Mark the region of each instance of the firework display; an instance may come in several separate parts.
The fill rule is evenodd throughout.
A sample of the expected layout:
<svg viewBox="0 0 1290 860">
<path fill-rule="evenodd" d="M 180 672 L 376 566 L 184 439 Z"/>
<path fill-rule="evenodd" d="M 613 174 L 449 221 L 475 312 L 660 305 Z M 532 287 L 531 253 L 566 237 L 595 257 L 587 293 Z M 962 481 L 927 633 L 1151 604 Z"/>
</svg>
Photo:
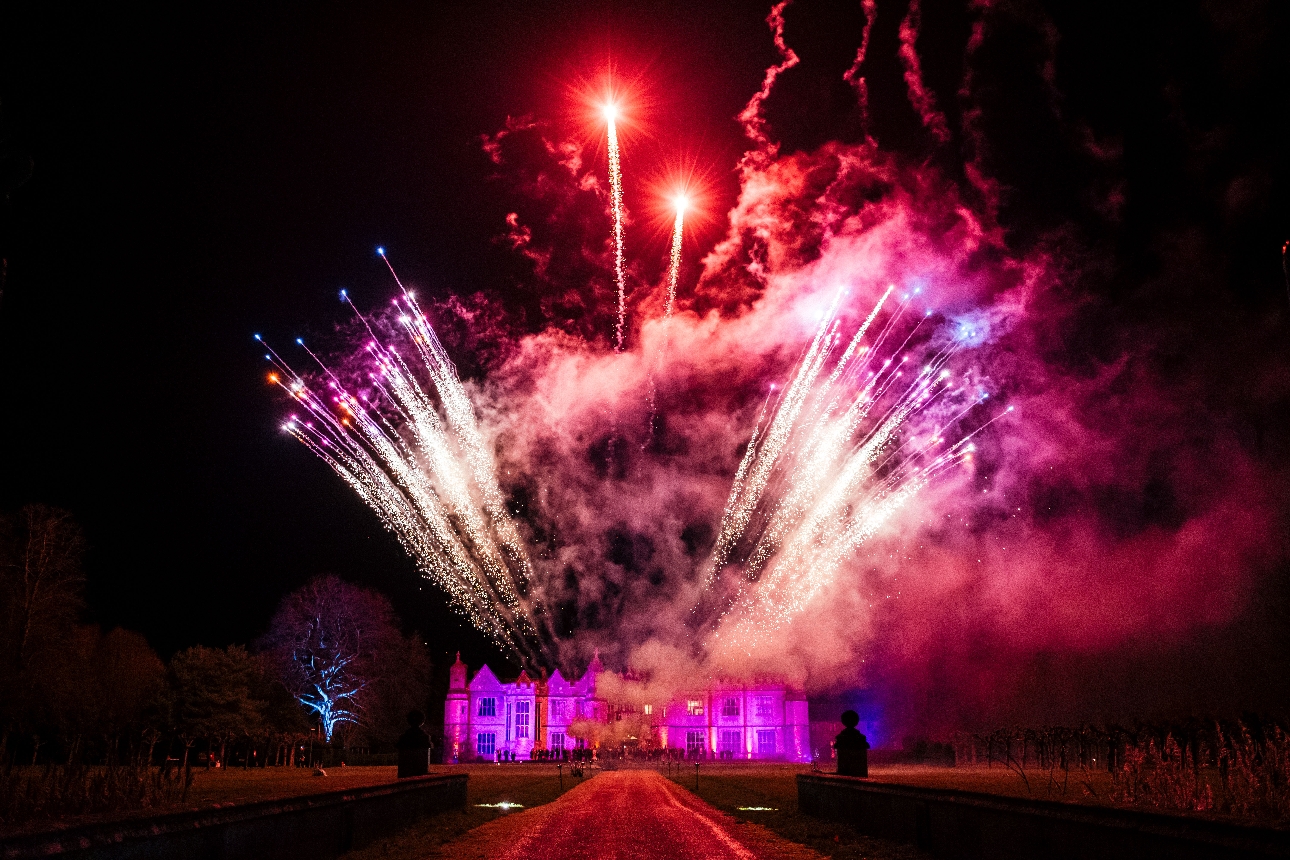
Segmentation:
<svg viewBox="0 0 1290 860">
<path fill-rule="evenodd" d="M 785 385 L 771 384 L 735 474 L 711 552 L 697 565 L 701 595 L 692 636 L 700 651 L 751 653 L 810 605 L 867 542 L 941 473 L 972 462 L 974 436 L 1003 414 L 981 414 L 986 387 L 950 361 L 971 340 L 955 334 L 947 320 L 916 304 L 921 290 L 858 284 L 811 293 L 829 300 Z M 341 293 L 365 331 L 361 373 L 335 371 L 298 340 L 319 370 L 307 375 L 295 371 L 273 349 L 265 356 L 276 366 L 272 377 L 304 411 L 285 422 L 285 429 L 320 457 L 374 509 L 424 572 L 478 628 L 528 666 L 558 664 L 545 585 L 561 574 L 531 561 L 498 480 L 497 454 L 426 312 L 402 283 L 383 248 L 377 250 L 400 291 L 388 312 L 365 316 Z M 647 402 L 651 436 L 668 418 L 658 401 L 657 374 L 667 372 L 668 334 L 654 344 L 628 348 L 623 219 L 623 180 L 617 131 L 618 107 L 610 101 L 601 108 L 607 127 L 612 266 L 616 295 L 612 348 L 617 361 L 643 359 L 651 368 L 636 398 Z M 675 319 L 688 197 L 682 193 L 671 200 L 674 216 L 661 320 Z M 626 455 L 611 432 L 604 445 L 608 472 Z M 872 306 L 858 308 L 863 296 L 877 294 Z"/>
<path fill-rule="evenodd" d="M 1012 408 L 963 433 L 962 422 L 989 397 L 965 375 L 956 376 L 946 365 L 958 348 L 957 340 L 920 347 L 913 344 L 933 312 L 928 311 L 901 331 L 913 295 L 906 295 L 874 336 L 869 334 L 895 288 L 889 285 L 836 359 L 832 358 L 844 341 L 838 314 L 842 291 L 830 306 L 788 387 L 780 390 L 764 431 L 760 418 L 733 484 L 705 581 L 712 587 L 722 568 L 736 556 L 741 587 L 724 623 L 711 637 L 747 651 L 801 612 L 832 579 L 843 563 L 941 472 L 972 458 L 972 437 Z"/>
<path fill-rule="evenodd" d="M 314 380 L 298 373 L 270 346 L 265 357 L 277 368 L 268 378 L 283 388 L 306 414 L 290 416 L 283 428 L 321 458 L 373 508 L 425 573 L 479 629 L 526 661 L 537 661 L 541 654 L 530 609 L 521 595 L 530 574 L 530 561 L 502 499 L 491 451 L 480 433 L 472 405 L 437 336 L 412 293 L 404 288 L 382 248 L 378 250 L 402 292 L 394 303 L 408 350 L 382 341 L 371 321 L 354 308 L 345 290 L 340 295 L 367 329 L 370 366 L 363 392 L 348 387 L 299 338 L 297 342 L 319 366 L 322 376 Z"/>
</svg>

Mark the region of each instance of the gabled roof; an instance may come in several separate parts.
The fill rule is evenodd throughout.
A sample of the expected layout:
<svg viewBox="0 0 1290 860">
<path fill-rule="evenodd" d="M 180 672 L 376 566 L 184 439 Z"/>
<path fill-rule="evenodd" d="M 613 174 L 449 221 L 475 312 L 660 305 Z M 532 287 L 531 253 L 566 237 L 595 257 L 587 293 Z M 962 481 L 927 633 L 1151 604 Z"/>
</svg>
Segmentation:
<svg viewBox="0 0 1290 860">
<path fill-rule="evenodd" d="M 576 692 L 570 682 L 566 681 L 558 669 L 552 675 L 548 682 L 548 691 L 549 695 L 568 695 Z"/>
<path fill-rule="evenodd" d="M 498 680 L 489 667 L 485 663 L 468 684 L 468 688 L 473 691 L 503 691 L 504 685 Z"/>
</svg>

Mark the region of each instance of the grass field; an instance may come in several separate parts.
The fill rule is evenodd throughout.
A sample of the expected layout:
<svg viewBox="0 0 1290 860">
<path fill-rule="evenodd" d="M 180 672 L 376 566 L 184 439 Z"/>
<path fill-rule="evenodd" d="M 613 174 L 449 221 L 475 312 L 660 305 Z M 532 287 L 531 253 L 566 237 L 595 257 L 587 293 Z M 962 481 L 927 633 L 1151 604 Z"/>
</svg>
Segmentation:
<svg viewBox="0 0 1290 860">
<path fill-rule="evenodd" d="M 347 860 L 418 860 L 442 845 L 481 825 L 514 811 L 535 807 L 556 799 L 564 791 L 572 788 L 581 781 L 570 776 L 568 767 L 564 767 L 563 790 L 555 764 L 526 763 L 514 765 L 459 765 L 448 768 L 437 768 L 433 772 L 469 773 L 467 806 L 463 809 L 441 813 L 427 818 L 404 830 L 343 856 Z M 495 805 L 502 803 L 521 805 L 505 808 Z"/>
<path fill-rule="evenodd" d="M 373 767 L 339 767 L 326 769 L 327 776 L 314 776 L 311 768 L 290 768 L 280 767 L 243 770 L 239 768 L 196 770 L 193 783 L 183 808 L 207 808 L 217 805 L 235 804 L 294 797 L 310 794 L 392 783 L 397 780 L 397 768 L 392 766 Z"/>
<path fill-rule="evenodd" d="M 785 839 L 807 846 L 824 855 L 842 860 L 911 860 L 928 857 L 910 846 L 865 836 L 846 826 L 811 817 L 797 811 L 796 775 L 810 772 L 810 767 L 802 765 L 735 765 L 703 764 L 700 768 L 697 791 L 693 764 L 673 768 L 670 778 L 708 803 L 735 817 L 762 825 Z"/>
</svg>

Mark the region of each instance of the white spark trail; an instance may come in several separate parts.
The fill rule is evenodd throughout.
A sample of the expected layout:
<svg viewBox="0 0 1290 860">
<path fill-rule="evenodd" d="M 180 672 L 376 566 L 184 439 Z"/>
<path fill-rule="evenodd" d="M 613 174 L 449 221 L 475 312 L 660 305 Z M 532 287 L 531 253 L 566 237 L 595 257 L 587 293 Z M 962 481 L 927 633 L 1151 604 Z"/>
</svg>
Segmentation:
<svg viewBox="0 0 1290 860">
<path fill-rule="evenodd" d="M 965 385 L 955 387 L 948 365 L 958 346 L 953 340 L 935 347 L 936 335 L 923 327 L 928 316 L 913 322 L 891 352 L 884 345 L 895 340 L 901 317 L 912 297 L 906 295 L 871 339 L 870 334 L 895 288 L 888 287 L 841 351 L 840 292 L 830 306 L 763 432 L 761 415 L 733 483 L 707 573 L 709 589 L 724 566 L 739 563 L 744 580 L 707 644 L 749 653 L 797 615 L 837 576 L 846 561 L 942 472 L 972 458 L 972 437 L 1001 416 L 995 416 L 967 434 L 958 428 L 985 398 Z M 916 354 L 927 357 L 917 365 L 910 363 Z"/>
<path fill-rule="evenodd" d="M 271 377 L 308 413 L 305 419 L 293 415 L 283 428 L 316 454 L 373 509 L 423 571 L 480 630 L 528 664 L 537 665 L 545 655 L 526 593 L 532 567 L 496 477 L 496 465 L 465 388 L 425 315 L 395 274 L 403 295 L 398 321 L 413 346 L 414 363 L 379 338 L 370 320 L 358 314 L 372 338 L 366 349 L 374 366 L 369 376 L 373 396 L 359 398 L 313 351 L 304 347 L 323 370 L 322 389 L 291 369 L 272 348 L 267 356 L 279 373 Z"/>
</svg>

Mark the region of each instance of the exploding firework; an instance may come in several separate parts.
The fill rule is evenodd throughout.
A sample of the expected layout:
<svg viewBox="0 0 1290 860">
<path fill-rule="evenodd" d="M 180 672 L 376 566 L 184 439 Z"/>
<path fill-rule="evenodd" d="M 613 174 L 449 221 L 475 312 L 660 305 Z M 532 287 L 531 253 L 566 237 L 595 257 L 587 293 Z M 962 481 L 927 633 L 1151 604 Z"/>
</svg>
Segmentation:
<svg viewBox="0 0 1290 860">
<path fill-rule="evenodd" d="M 291 416 L 283 427 L 330 466 L 375 511 L 425 573 L 480 630 L 527 662 L 541 662 L 544 650 L 524 594 L 532 568 L 498 486 L 492 453 L 485 443 L 468 396 L 429 321 L 410 291 L 404 289 L 382 249 L 378 249 L 402 291 L 394 306 L 405 345 L 402 351 L 380 336 L 372 321 L 355 309 L 345 290 L 340 294 L 367 330 L 366 379 L 363 385 L 348 385 L 299 338 L 297 342 L 318 366 L 321 376 L 315 381 L 297 372 L 270 346 L 265 357 L 276 367 L 269 381 L 281 386 L 306 414 Z"/>
<path fill-rule="evenodd" d="M 622 352 L 624 345 L 626 313 L 625 261 L 624 257 L 622 176 L 619 145 L 616 130 L 618 107 L 611 102 L 604 106 L 603 112 L 607 125 L 608 165 L 611 193 L 611 203 L 613 223 L 614 267 L 617 295 L 617 318 L 615 334 L 616 351 Z"/>
<path fill-rule="evenodd" d="M 875 333 L 870 335 L 895 288 L 887 287 L 836 359 L 832 358 L 843 343 L 839 310 L 844 293 L 837 293 L 787 387 L 764 406 L 735 477 L 705 580 L 710 590 L 725 567 L 735 561 L 741 584 L 708 644 L 750 653 L 770 634 L 804 610 L 848 560 L 939 473 L 972 459 L 974 436 L 1004 413 L 979 423 L 975 431 L 963 432 L 964 421 L 989 397 L 964 374 L 957 375 L 947 366 L 960 344 L 928 326 L 932 311 L 904 326 L 912 296 L 907 294 Z"/>
</svg>

